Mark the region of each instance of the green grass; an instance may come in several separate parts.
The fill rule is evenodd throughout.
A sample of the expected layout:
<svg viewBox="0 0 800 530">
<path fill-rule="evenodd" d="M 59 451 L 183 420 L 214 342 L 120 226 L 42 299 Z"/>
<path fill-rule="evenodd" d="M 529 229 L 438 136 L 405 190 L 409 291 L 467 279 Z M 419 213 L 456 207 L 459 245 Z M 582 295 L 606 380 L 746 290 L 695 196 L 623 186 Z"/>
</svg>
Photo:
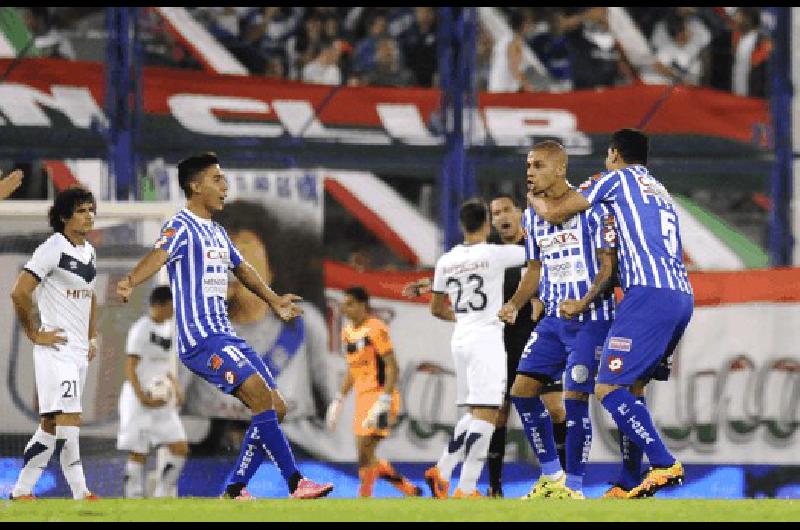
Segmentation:
<svg viewBox="0 0 800 530">
<path fill-rule="evenodd" d="M 800 521 L 800 501 L 764 500 L 663 500 L 651 499 L 630 501 L 600 500 L 573 501 L 551 500 L 524 501 L 516 500 L 459 500 L 437 501 L 430 499 L 333 499 L 310 501 L 282 500 L 263 500 L 247 503 L 209 499 L 128 500 L 110 499 L 96 502 L 79 502 L 67 500 L 39 500 L 32 502 L 0 502 L 0 522 L 15 521 L 201 521 L 215 522 L 254 521 L 759 521 Z"/>
</svg>

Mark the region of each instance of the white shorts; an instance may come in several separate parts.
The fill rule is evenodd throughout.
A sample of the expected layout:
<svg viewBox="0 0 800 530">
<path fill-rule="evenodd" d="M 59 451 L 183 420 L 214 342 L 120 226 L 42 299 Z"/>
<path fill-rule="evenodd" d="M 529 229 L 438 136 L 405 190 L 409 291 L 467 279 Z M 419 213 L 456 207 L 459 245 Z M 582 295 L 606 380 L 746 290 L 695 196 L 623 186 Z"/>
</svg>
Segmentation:
<svg viewBox="0 0 800 530">
<path fill-rule="evenodd" d="M 82 413 L 81 399 L 85 385 L 88 365 L 87 352 L 74 352 L 63 349 L 59 350 L 40 346 L 34 346 L 33 354 L 39 413 L 40 415 L 57 412 L 68 413 Z"/>
<path fill-rule="evenodd" d="M 119 430 L 117 444 L 119 450 L 143 454 L 147 454 L 151 447 L 187 441 L 187 437 L 176 406 L 169 404 L 159 408 L 151 408 L 143 406 L 136 396 L 131 384 L 126 381 L 123 386 L 120 396 L 119 405 Z"/>
<path fill-rule="evenodd" d="M 502 327 L 488 326 L 477 328 L 470 333 L 459 337 L 454 336 L 452 342 L 452 352 L 455 366 L 457 385 L 457 406 L 488 407 L 501 407 L 505 399 L 507 379 L 507 364 Z"/>
</svg>

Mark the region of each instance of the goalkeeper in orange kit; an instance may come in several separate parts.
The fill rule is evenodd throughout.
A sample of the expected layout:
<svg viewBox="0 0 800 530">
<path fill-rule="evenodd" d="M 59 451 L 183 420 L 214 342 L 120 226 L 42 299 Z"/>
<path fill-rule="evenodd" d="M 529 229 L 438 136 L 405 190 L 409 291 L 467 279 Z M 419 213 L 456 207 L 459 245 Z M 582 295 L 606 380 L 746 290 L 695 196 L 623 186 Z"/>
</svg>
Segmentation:
<svg viewBox="0 0 800 530">
<path fill-rule="evenodd" d="M 386 325 L 370 314 L 369 296 L 366 290 L 360 287 L 352 287 L 346 290 L 342 310 L 344 314 L 351 323 L 342 329 L 342 342 L 346 349 L 346 357 L 349 369 L 340 391 L 328 407 L 326 421 L 330 429 L 334 428 L 341 409 L 342 399 L 354 387 L 356 395 L 356 410 L 353 426 L 357 446 L 360 484 L 359 497 L 371 497 L 375 481 L 379 478 L 386 479 L 406 496 L 421 496 L 421 489 L 396 472 L 389 462 L 377 458 L 376 449 L 381 440 L 388 436 L 399 412 L 400 398 L 397 386 L 399 371 Z"/>
</svg>

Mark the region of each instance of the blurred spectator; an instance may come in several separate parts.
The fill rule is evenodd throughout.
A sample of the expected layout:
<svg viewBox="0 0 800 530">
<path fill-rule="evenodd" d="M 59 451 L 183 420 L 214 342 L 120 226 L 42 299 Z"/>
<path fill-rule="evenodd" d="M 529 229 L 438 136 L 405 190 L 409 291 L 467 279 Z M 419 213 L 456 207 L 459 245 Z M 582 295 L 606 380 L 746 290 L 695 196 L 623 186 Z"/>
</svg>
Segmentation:
<svg viewBox="0 0 800 530">
<path fill-rule="evenodd" d="M 414 72 L 418 84 L 425 87 L 433 86 L 434 76 L 437 71 L 437 38 L 436 15 L 434 8 L 430 7 L 415 7 L 413 23 L 401 39 L 403 52 L 406 62 Z"/>
<path fill-rule="evenodd" d="M 525 44 L 524 36 L 529 30 L 529 25 L 533 22 L 530 18 L 516 11 L 511 14 L 510 24 L 512 32 L 509 36 L 499 39 L 494 45 L 488 85 L 488 92 L 507 92 L 532 91 L 533 87 L 529 84 L 524 68 L 524 61 L 522 48 Z"/>
<path fill-rule="evenodd" d="M 415 84 L 415 80 L 413 72 L 406 68 L 402 63 L 398 46 L 396 42 L 393 38 L 387 36 L 380 39 L 377 42 L 374 61 L 375 67 L 361 76 L 360 80 L 360 84 L 372 86 L 380 86 L 407 87 Z"/>
<path fill-rule="evenodd" d="M 606 7 L 593 7 L 585 10 L 579 17 L 581 23 L 579 28 L 570 32 L 568 36 L 569 55 L 575 89 L 581 89 L 620 85 L 629 83 L 634 77 L 631 68 L 625 61 L 610 30 L 608 20 L 608 11 Z"/>
<path fill-rule="evenodd" d="M 302 8 L 263 7 L 253 9 L 244 20 L 244 42 L 253 45 L 266 56 L 271 56 L 275 55 L 286 56 L 286 44 L 290 35 L 295 32 L 298 26 L 303 12 Z"/>
<path fill-rule="evenodd" d="M 651 69 L 644 70 L 641 77 L 643 81 L 650 84 L 660 84 L 683 83 L 693 85 L 700 85 L 703 75 L 703 63 L 701 54 L 705 45 L 700 46 L 701 42 L 692 42 L 690 18 L 676 12 L 669 14 L 664 24 L 666 37 L 658 36 L 659 45 L 655 46 L 656 61 Z"/>
<path fill-rule="evenodd" d="M 288 39 L 287 46 L 287 56 L 292 69 L 291 76 L 294 78 L 298 78 L 297 71 L 302 71 L 304 67 L 319 55 L 320 48 L 323 38 L 323 24 L 322 19 L 317 16 L 312 14 L 303 21 L 302 28 L 293 36 Z"/>
<path fill-rule="evenodd" d="M 195 9 L 195 14 L 207 27 L 220 43 L 224 46 L 251 72 L 255 74 L 266 73 L 271 70 L 269 63 L 270 59 L 262 54 L 257 47 L 253 46 L 246 41 L 243 29 L 245 19 L 251 11 L 251 7 L 199 7 Z"/>
<path fill-rule="evenodd" d="M 75 51 L 70 41 L 58 27 L 58 19 L 51 13 L 51 8 L 36 6 L 20 8 L 22 17 L 34 38 L 34 44 L 42 56 L 72 60 L 76 59 Z"/>
<path fill-rule="evenodd" d="M 566 32 L 579 26 L 580 22 L 576 19 L 567 17 L 559 8 L 550 7 L 548 8 L 540 8 L 536 13 L 535 23 L 531 33 L 526 36 L 527 43 L 545 67 L 552 80 L 551 88 L 560 91 L 572 89 L 572 78 Z"/>
<path fill-rule="evenodd" d="M 341 53 L 339 43 L 336 41 L 327 40 L 322 42 L 318 56 L 304 67 L 302 71 L 302 81 L 309 83 L 331 85 L 340 85 L 342 81 L 341 71 L 338 64 Z"/>
<path fill-rule="evenodd" d="M 365 73 L 374 68 L 378 40 L 388 35 L 388 25 L 386 15 L 382 12 L 376 12 L 368 19 L 367 26 L 367 35 L 356 43 L 353 58 L 353 71 L 358 74 Z"/>
<path fill-rule="evenodd" d="M 655 51 L 663 48 L 675 39 L 670 36 L 668 26 L 670 23 L 675 24 L 674 20 L 676 16 L 685 19 L 687 27 L 687 41 L 684 47 L 688 50 L 695 47 L 699 52 L 707 47 L 711 40 L 711 32 L 703 21 L 698 15 L 697 7 L 675 7 L 670 9 L 655 25 L 652 33 L 651 44 Z"/>
<path fill-rule="evenodd" d="M 772 43 L 761 31 L 760 10 L 755 7 L 740 7 L 734 16 L 735 28 L 732 37 L 733 60 L 732 71 L 731 89 L 734 94 L 745 96 L 765 97 L 767 93 L 767 68 L 768 60 L 772 50 Z"/>
<path fill-rule="evenodd" d="M 478 91 L 487 91 L 491 67 L 494 43 L 491 34 L 481 25 L 479 25 L 476 46 L 476 77 L 475 84 Z"/>
</svg>

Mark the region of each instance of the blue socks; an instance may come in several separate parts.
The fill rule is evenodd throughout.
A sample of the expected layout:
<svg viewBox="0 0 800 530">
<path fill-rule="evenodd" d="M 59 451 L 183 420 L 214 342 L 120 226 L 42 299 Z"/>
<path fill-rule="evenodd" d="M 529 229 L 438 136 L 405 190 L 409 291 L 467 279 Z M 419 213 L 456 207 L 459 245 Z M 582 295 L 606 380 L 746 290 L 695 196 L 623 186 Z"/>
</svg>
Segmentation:
<svg viewBox="0 0 800 530">
<path fill-rule="evenodd" d="M 566 425 L 567 429 L 566 444 L 566 486 L 575 491 L 581 491 L 592 442 L 592 429 L 588 401 L 566 399 L 564 403 L 566 412 Z"/>
<path fill-rule="evenodd" d="M 530 398 L 512 397 L 510 397 L 517 410 L 522 421 L 526 435 L 533 450 L 540 463 L 542 473 L 546 475 L 555 475 L 562 471 L 555 445 L 551 418 L 539 397 Z"/>
<path fill-rule="evenodd" d="M 642 477 L 641 467 L 644 452 L 639 446 L 631 442 L 627 436 L 620 432 L 619 444 L 622 457 L 622 465 L 618 482 L 619 485 L 626 490 L 632 489 L 640 484 Z M 645 397 L 637 398 L 646 406 Z"/>
<path fill-rule="evenodd" d="M 269 456 L 279 469 L 291 492 L 295 490 L 302 477 L 298 470 L 289 444 L 279 426 L 276 412 L 271 409 L 253 417 L 245 438 L 236 468 L 230 478 L 229 494 L 231 486 L 240 491 L 247 484 L 263 461 L 265 456 Z"/>
<path fill-rule="evenodd" d="M 245 435 L 240 453 L 233 471 L 228 481 L 228 486 L 226 490 L 232 497 L 236 497 L 249 482 L 260 466 L 264 459 L 265 453 L 262 447 L 260 432 L 257 426 L 252 422 Z"/>
<path fill-rule="evenodd" d="M 636 445 L 644 451 L 652 467 L 668 467 L 673 465 L 676 461 L 662 441 L 654 425 L 651 417 L 646 407 L 642 401 L 638 401 L 627 389 L 620 388 L 608 394 L 601 403 L 610 413 L 616 422 L 621 434 L 628 437 L 632 443 Z"/>
</svg>

